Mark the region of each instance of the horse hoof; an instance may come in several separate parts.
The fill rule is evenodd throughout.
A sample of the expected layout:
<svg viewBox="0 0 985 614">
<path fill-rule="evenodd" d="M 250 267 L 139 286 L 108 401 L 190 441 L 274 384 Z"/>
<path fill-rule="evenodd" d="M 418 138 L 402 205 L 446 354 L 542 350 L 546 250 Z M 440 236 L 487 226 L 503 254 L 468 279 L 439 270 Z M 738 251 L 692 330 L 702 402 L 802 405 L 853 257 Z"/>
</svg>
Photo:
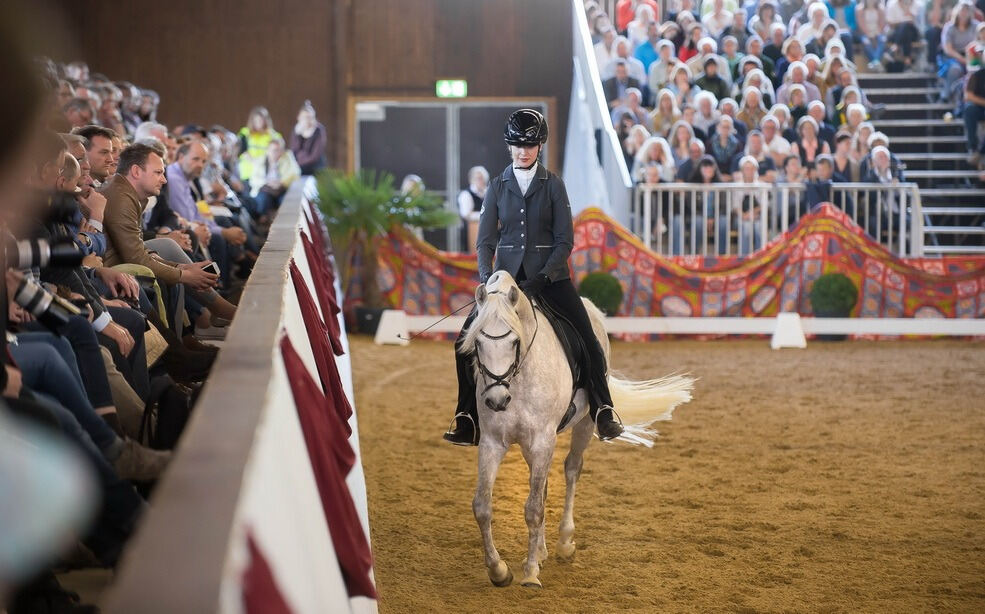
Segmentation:
<svg viewBox="0 0 985 614">
<path fill-rule="evenodd" d="M 542 589 L 542 583 L 536 577 L 530 577 L 532 578 L 527 578 L 522 581 L 521 584 L 523 587 L 530 588 Z"/>
<path fill-rule="evenodd" d="M 557 558 L 563 562 L 569 562 L 574 561 L 576 549 L 574 542 L 571 542 L 566 544 L 559 544 L 557 548 Z"/>
<path fill-rule="evenodd" d="M 494 572 L 491 568 L 489 571 L 489 578 L 493 585 L 499 587 L 505 587 L 510 585 L 513 580 L 513 575 L 511 570 L 503 561 L 499 561 Z"/>
</svg>

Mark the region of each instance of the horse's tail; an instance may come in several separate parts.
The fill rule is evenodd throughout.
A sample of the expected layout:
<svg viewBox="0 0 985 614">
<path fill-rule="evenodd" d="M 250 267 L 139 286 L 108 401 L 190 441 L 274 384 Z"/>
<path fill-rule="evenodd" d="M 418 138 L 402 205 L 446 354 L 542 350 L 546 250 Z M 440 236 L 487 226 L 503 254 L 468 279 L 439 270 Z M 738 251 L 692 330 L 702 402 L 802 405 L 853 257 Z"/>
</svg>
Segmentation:
<svg viewBox="0 0 985 614">
<path fill-rule="evenodd" d="M 624 425 L 624 433 L 617 439 L 631 444 L 652 447 L 657 432 L 649 426 L 654 422 L 670 420 L 674 409 L 679 405 L 691 400 L 694 379 L 684 375 L 673 375 L 661 378 L 641 381 L 633 381 L 622 379 L 610 373 L 608 383 L 614 406 Z"/>
</svg>

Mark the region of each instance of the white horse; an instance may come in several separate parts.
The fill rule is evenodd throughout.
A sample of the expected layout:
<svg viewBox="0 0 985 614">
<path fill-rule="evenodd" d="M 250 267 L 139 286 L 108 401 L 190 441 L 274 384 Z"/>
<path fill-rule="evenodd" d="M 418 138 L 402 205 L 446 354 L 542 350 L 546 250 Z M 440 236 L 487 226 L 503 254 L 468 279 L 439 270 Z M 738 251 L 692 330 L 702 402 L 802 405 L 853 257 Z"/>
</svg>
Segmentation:
<svg viewBox="0 0 985 614">
<path fill-rule="evenodd" d="M 530 533 L 522 585 L 540 588 L 540 566 L 548 556 L 545 538 L 544 518 L 547 478 L 557 439 L 557 429 L 572 399 L 573 378 L 560 342 L 543 312 L 522 293 L 509 272 L 497 271 L 476 292 L 478 311 L 460 346 L 460 351 L 474 354 L 480 429 L 478 481 L 472 507 L 484 541 L 485 562 L 490 580 L 497 586 L 508 586 L 514 577 L 508 565 L 502 560 L 493 542 L 491 492 L 501 462 L 510 445 L 518 443 L 530 470 L 530 492 L 525 505 L 525 519 Z M 618 379 L 609 373 L 608 381 L 615 408 L 624 422 L 625 433 L 617 439 L 650 447 L 657 433 L 648 427 L 653 421 L 670 419 L 674 407 L 691 399 L 693 379 L 682 376 L 635 382 Z M 594 432 L 594 424 L 588 414 L 588 396 L 581 388 L 573 397 L 577 411 L 564 430 L 572 430 L 571 446 L 565 462 L 566 493 L 556 554 L 564 562 L 574 557 L 574 495 L 585 452 Z M 608 362 L 610 350 L 602 313 L 587 299 L 583 299 L 595 332 Z"/>
</svg>

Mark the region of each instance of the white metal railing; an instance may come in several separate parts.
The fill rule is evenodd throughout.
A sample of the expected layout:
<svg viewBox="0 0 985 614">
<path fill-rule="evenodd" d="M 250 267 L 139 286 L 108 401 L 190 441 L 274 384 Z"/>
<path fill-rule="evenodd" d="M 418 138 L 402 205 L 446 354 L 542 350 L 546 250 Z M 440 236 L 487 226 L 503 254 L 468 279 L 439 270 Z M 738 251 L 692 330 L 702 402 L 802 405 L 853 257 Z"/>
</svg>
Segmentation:
<svg viewBox="0 0 985 614">
<path fill-rule="evenodd" d="M 574 89 L 581 96 L 572 96 L 571 116 L 585 118 L 597 136 L 598 162 L 601 166 L 602 177 L 608 202 L 608 212 L 621 223 L 628 222 L 633 185 L 618 136 L 612 124 L 610 112 L 602 88 L 602 84 L 582 0 L 572 0 L 573 26 Z M 572 147 L 569 139 L 565 154 L 565 179 L 580 172 L 588 174 L 588 162 L 583 146 L 579 146 L 577 151 L 566 151 Z M 586 104 L 588 112 L 583 115 L 575 105 Z M 577 165 L 569 163 L 569 158 L 580 161 Z"/>
<path fill-rule="evenodd" d="M 663 255 L 747 255 L 797 224 L 801 216 L 809 212 L 809 203 L 805 184 L 753 184 L 723 183 L 706 185 L 690 183 L 638 184 L 632 204 L 630 229 L 641 238 L 648 247 Z M 899 256 L 919 257 L 923 255 L 924 226 L 919 191 L 915 183 L 903 183 L 888 185 L 861 183 L 833 183 L 824 200 L 844 211 L 871 236 Z"/>
</svg>

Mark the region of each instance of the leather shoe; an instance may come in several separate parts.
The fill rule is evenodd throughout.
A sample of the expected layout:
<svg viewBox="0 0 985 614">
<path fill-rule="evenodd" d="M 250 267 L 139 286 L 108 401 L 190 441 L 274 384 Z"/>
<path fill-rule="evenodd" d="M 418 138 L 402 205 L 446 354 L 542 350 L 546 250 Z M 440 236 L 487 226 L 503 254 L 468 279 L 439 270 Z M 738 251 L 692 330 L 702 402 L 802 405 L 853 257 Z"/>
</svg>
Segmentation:
<svg viewBox="0 0 985 614">
<path fill-rule="evenodd" d="M 624 429 L 620 421 L 616 419 L 614 409 L 610 406 L 605 405 L 600 407 L 597 412 L 595 419 L 598 436 L 601 441 L 606 441 L 614 439 L 623 433 Z"/>
<path fill-rule="evenodd" d="M 455 445 L 464 446 L 477 446 L 479 439 L 479 430 L 477 422 L 472 416 L 467 413 L 458 413 L 453 420 L 453 424 L 443 436 L 445 440 Z"/>
</svg>

